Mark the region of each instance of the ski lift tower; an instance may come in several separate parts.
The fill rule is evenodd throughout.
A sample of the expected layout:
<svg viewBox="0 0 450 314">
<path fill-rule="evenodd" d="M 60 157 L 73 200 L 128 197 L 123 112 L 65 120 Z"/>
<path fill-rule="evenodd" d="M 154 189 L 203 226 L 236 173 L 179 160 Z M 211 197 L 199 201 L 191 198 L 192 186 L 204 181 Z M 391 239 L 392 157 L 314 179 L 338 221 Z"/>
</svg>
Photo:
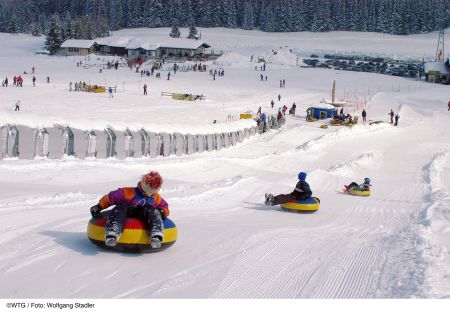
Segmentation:
<svg viewBox="0 0 450 314">
<path fill-rule="evenodd" d="M 439 33 L 439 35 L 437 47 L 436 51 L 435 62 L 443 62 L 445 58 L 445 48 L 444 37 L 445 39 L 444 29 L 441 29 Z"/>
</svg>

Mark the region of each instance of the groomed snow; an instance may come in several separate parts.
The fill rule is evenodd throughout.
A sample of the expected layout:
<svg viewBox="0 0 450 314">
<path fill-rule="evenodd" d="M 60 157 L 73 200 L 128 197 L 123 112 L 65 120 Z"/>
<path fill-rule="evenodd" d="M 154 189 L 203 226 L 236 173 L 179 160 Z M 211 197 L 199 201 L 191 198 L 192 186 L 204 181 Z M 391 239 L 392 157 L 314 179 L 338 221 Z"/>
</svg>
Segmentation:
<svg viewBox="0 0 450 314">
<path fill-rule="evenodd" d="M 202 40 L 228 53 L 209 67 L 225 69 L 225 76 L 213 80 L 209 73 L 179 72 L 168 81 L 164 70 L 161 79 L 143 77 L 125 67 L 99 72 L 100 64 L 111 58 L 42 56 L 32 54 L 43 46 L 44 39 L 21 35 L 0 34 L 0 40 L 5 43 L 0 58 L 0 79 L 7 75 L 12 87 L 12 76 L 36 68 L 37 86 L 32 88 L 30 73 L 24 75 L 24 88 L 0 88 L 0 123 L 14 123 L 35 126 L 63 123 L 82 128 L 123 127 L 192 132 L 221 128 L 240 128 L 239 121 L 227 122 L 228 118 L 262 107 L 265 112 L 274 113 L 283 105 L 297 104 L 297 116 L 288 116 L 285 127 L 249 139 L 231 148 L 188 156 L 132 160 L 84 160 L 72 158 L 61 160 L 0 160 L 0 266 L 2 298 L 370 298 L 449 298 L 450 275 L 449 250 L 450 167 L 449 114 L 447 107 L 450 87 L 377 74 L 298 68 L 293 63 L 292 54 L 333 51 L 418 58 L 433 56 L 437 34 L 402 36 L 368 33 L 309 33 L 267 34 L 262 32 L 218 29 L 201 29 Z M 152 169 L 159 171 L 165 179 L 161 195 L 169 202 L 172 220 L 177 224 L 179 235 L 175 245 L 160 253 L 137 255 L 110 252 L 97 248 L 86 237 L 86 226 L 90 217 L 89 210 L 103 194 L 122 186 L 133 186 L 142 174 Z M 330 97 L 333 80 L 337 82 L 337 98 L 352 101 L 349 110 L 360 116 L 361 106 L 366 106 L 369 120 L 382 123 L 320 129 L 321 122 L 309 123 L 304 120 L 306 108 Z M 321 199 L 320 210 L 312 214 L 286 212 L 263 204 L 263 193 L 288 193 L 294 188 L 298 171 L 306 171 L 314 194 Z M 117 86 L 118 91 L 111 100 L 107 95 L 68 91 L 69 82 L 81 81 Z M 342 186 L 352 181 L 361 181 L 366 176 L 373 180 L 372 194 L 368 199 L 342 194 Z M 250 59 L 251 55 L 268 57 L 281 47 L 283 51 L 267 65 L 268 82 L 262 82 Z M 205 101 L 187 102 L 161 97 L 161 91 L 207 95 Z M 114 36 L 167 36 L 170 29 L 122 30 Z M 400 115 L 398 128 L 386 123 L 391 109 Z M 24 103 L 20 112 L 14 112 L 14 104 L 20 98 Z M 149 86 L 149 96 L 141 95 L 144 82 Z M 286 88 L 279 88 L 280 79 L 286 79 Z M 84 67 L 75 66 L 80 59 Z M 270 108 L 272 98 L 277 105 Z"/>
</svg>

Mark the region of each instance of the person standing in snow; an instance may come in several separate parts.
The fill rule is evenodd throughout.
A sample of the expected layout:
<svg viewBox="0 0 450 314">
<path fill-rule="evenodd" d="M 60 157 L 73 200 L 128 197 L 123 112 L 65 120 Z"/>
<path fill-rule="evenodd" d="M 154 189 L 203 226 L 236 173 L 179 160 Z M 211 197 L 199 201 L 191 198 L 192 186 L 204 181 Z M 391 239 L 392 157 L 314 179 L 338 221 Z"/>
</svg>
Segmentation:
<svg viewBox="0 0 450 314">
<path fill-rule="evenodd" d="M 271 100 L 271 108 L 275 107 L 274 106 L 274 102 L 275 101 Z"/>
<path fill-rule="evenodd" d="M 366 123 L 366 118 L 367 114 L 365 110 L 366 109 L 363 109 L 362 114 L 363 122 Z"/>
<path fill-rule="evenodd" d="M 8 87 L 8 79 L 6 76 L 4 83 L 5 83 L 5 87 Z M 450 105 L 450 102 L 449 103 Z"/>
<path fill-rule="evenodd" d="M 394 113 L 392 109 L 391 109 L 390 113 L 387 115 L 389 115 L 391 120 L 390 122 L 392 125 L 394 117 Z"/>
<path fill-rule="evenodd" d="M 15 104 L 15 110 L 13 111 L 20 111 L 21 100 L 18 100 Z"/>
<path fill-rule="evenodd" d="M 164 231 L 163 221 L 169 214 L 169 209 L 168 204 L 158 193 L 163 183 L 163 179 L 157 171 L 152 171 L 142 176 L 136 187 L 130 187 L 120 188 L 107 194 L 102 197 L 97 205 L 92 206 L 90 210 L 92 217 L 96 218 L 100 217 L 100 212 L 108 207 L 116 205 L 111 211 L 107 220 L 105 231 L 105 245 L 111 247 L 115 247 L 122 234 L 125 226 L 127 216 L 130 217 L 143 218 L 147 228 L 150 244 L 152 248 L 160 248 L 163 241 Z"/>
<path fill-rule="evenodd" d="M 51 77 L 47 76 L 47 83 L 50 83 L 50 78 Z"/>
<path fill-rule="evenodd" d="M 281 95 L 279 93 L 278 98 L 278 100 L 281 101 Z"/>
<path fill-rule="evenodd" d="M 111 86 L 108 88 L 109 98 L 113 98 L 113 91 Z"/>
<path fill-rule="evenodd" d="M 294 191 L 289 194 L 282 194 L 275 196 L 271 194 L 266 194 L 265 197 L 266 198 L 265 205 L 272 206 L 298 200 L 306 200 L 312 196 L 312 192 L 309 184 L 305 181 L 307 176 L 306 172 L 301 172 L 297 175 L 299 180 L 295 187 Z"/>
<path fill-rule="evenodd" d="M 32 79 L 33 85 L 34 88 L 35 86 L 36 78 L 34 75 Z"/>
<path fill-rule="evenodd" d="M 171 76 L 170 71 L 167 76 L 167 80 L 170 80 L 170 74 Z"/>
<path fill-rule="evenodd" d="M 448 111 L 450 111 L 450 100 L 448 103 Z M 7 84 L 7 83 L 6 82 L 6 84 Z"/>
<path fill-rule="evenodd" d="M 259 107 L 257 113 L 258 116 L 261 115 L 262 109 L 263 108 Z"/>
<path fill-rule="evenodd" d="M 144 93 L 144 95 L 147 95 L 147 86 L 145 83 L 143 87 Z"/>
<path fill-rule="evenodd" d="M 398 121 L 400 117 L 399 118 L 398 112 L 395 116 L 395 122 L 394 126 L 398 126 Z"/>
</svg>

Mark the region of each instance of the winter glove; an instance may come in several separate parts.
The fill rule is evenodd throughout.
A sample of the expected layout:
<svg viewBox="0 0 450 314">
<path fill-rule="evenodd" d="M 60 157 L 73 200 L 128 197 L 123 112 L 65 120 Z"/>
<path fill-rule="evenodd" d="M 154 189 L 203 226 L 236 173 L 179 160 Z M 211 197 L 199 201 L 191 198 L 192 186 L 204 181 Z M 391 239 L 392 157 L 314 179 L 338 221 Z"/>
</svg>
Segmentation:
<svg viewBox="0 0 450 314">
<path fill-rule="evenodd" d="M 102 209 L 99 204 L 96 205 L 92 206 L 90 209 L 91 214 L 93 218 L 95 218 L 100 217 L 100 213 Z"/>
</svg>

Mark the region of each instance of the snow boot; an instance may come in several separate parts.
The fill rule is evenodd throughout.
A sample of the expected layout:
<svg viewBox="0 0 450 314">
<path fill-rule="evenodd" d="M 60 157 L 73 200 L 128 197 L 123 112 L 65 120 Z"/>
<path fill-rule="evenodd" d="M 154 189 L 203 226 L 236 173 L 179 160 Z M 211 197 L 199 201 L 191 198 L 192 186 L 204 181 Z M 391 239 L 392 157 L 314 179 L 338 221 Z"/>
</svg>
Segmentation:
<svg viewBox="0 0 450 314">
<path fill-rule="evenodd" d="M 157 249 L 161 248 L 161 243 L 162 241 L 160 237 L 159 236 L 155 236 L 150 238 L 150 244 L 153 249 Z"/>
<path fill-rule="evenodd" d="M 273 206 L 273 204 L 274 198 L 272 194 L 266 193 L 265 196 L 265 205 L 268 206 Z"/>
<path fill-rule="evenodd" d="M 109 247 L 115 247 L 117 243 L 117 237 L 114 235 L 107 235 L 105 241 L 105 245 Z"/>
</svg>

